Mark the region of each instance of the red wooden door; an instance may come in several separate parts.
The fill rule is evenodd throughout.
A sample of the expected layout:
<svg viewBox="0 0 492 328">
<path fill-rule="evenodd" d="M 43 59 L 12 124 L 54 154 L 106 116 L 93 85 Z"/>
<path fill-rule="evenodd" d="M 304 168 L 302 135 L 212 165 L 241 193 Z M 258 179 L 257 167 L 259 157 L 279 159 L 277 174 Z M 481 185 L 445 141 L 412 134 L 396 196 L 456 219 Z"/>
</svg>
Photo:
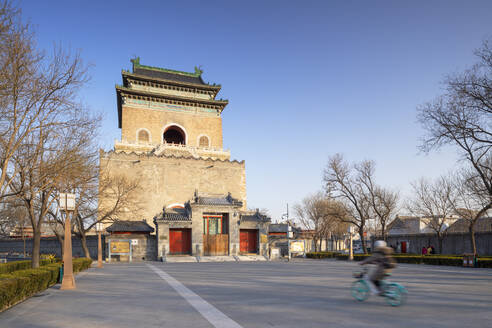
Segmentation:
<svg viewBox="0 0 492 328">
<path fill-rule="evenodd" d="M 240 232 L 240 252 L 243 253 L 257 253 L 257 246 L 258 230 L 252 229 L 241 229 Z"/>
<path fill-rule="evenodd" d="M 248 233 L 249 238 L 248 239 L 248 253 L 257 253 L 257 244 L 258 232 L 257 230 L 253 230 Z"/>
<path fill-rule="evenodd" d="M 248 247 L 248 232 L 245 230 L 240 230 L 240 252 L 243 253 L 247 253 Z"/>
<path fill-rule="evenodd" d="M 170 240 L 169 238 L 170 246 L 170 254 L 191 254 L 191 229 L 179 228 L 181 229 L 169 229 L 170 235 Z"/>
<path fill-rule="evenodd" d="M 405 242 L 401 242 L 401 253 L 405 253 L 403 254 L 407 253 L 407 242 L 403 241 Z"/>
</svg>

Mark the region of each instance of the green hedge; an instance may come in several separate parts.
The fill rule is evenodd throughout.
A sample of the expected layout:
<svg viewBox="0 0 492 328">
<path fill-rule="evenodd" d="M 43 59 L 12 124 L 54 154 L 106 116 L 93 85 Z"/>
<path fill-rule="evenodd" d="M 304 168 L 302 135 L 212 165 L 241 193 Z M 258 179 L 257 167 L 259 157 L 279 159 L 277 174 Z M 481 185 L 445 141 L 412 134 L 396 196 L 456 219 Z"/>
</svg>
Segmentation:
<svg viewBox="0 0 492 328">
<path fill-rule="evenodd" d="M 340 253 L 336 252 L 309 252 L 311 253 L 307 253 L 306 256 L 308 258 L 318 259 L 329 258 L 333 258 Z"/>
<path fill-rule="evenodd" d="M 361 261 L 371 256 L 370 254 L 353 254 L 353 257 L 354 261 Z M 349 259 L 349 255 L 347 254 L 338 254 L 337 256 L 336 254 L 336 259 L 339 260 L 347 260 Z"/>
<path fill-rule="evenodd" d="M 394 259 L 399 263 L 421 264 L 455 266 L 463 266 L 463 257 L 459 255 L 440 255 L 436 254 L 432 255 L 416 255 L 394 254 Z M 305 254 L 307 258 L 319 259 L 328 258 L 335 258 L 338 260 L 348 260 L 349 255 L 336 252 L 312 252 Z M 492 268 L 492 258 L 488 256 L 478 258 L 476 267 L 483 268 Z M 368 254 L 353 254 L 354 261 L 361 261 L 372 255 Z"/>
<path fill-rule="evenodd" d="M 482 268 L 492 268 L 492 259 L 487 259 L 479 258 L 477 261 L 477 267 Z"/>
<path fill-rule="evenodd" d="M 421 264 L 436 265 L 459 266 L 463 266 L 463 256 L 452 256 L 434 255 L 430 256 L 412 255 L 404 255 L 398 254 L 393 257 L 399 263 Z M 492 268 L 492 259 L 480 258 L 477 261 L 477 267 Z M 369 254 L 354 254 L 354 261 L 360 261 L 370 256 Z M 339 260 L 348 260 L 348 254 L 340 254 L 335 256 Z"/>
<path fill-rule="evenodd" d="M 31 269 L 31 260 L 26 260 L 24 261 L 20 261 L 4 263 L 0 264 L 0 274 L 6 273 L 10 273 L 15 271 L 22 270 Z M 58 260 L 48 259 L 43 259 L 45 260 L 40 260 L 40 266 L 43 266 L 49 264 L 54 263 Z"/>
<path fill-rule="evenodd" d="M 50 263 L 36 269 L 31 269 L 19 270 L 8 273 L 0 274 L 0 311 L 1 311 L 49 287 L 55 284 L 58 280 L 61 263 Z M 74 273 L 87 269 L 91 266 L 92 260 L 84 258 L 73 259 L 73 269 Z"/>
<path fill-rule="evenodd" d="M 90 267 L 92 263 L 92 259 L 84 258 L 76 258 L 78 259 L 73 259 L 73 271 L 76 273 L 87 269 L 90 268 Z"/>
</svg>

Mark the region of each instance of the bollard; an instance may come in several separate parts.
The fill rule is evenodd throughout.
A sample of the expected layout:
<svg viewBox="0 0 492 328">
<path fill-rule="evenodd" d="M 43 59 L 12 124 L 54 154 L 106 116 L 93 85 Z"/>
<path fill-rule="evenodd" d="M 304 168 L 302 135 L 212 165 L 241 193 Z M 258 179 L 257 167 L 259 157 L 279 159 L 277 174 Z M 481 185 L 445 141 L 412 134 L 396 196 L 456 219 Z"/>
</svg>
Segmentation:
<svg viewBox="0 0 492 328">
<path fill-rule="evenodd" d="M 63 279 L 63 272 L 64 272 L 63 268 L 64 264 L 62 262 L 62 264 L 59 268 L 59 276 L 58 283 L 61 283 Z"/>
</svg>

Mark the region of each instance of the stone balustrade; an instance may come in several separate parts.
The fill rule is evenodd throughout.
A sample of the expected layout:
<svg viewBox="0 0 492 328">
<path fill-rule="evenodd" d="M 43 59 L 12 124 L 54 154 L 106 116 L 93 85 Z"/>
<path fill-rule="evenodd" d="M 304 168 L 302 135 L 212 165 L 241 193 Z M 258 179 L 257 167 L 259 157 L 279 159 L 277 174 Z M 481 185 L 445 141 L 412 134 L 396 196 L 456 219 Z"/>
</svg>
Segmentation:
<svg viewBox="0 0 492 328">
<path fill-rule="evenodd" d="M 190 155 L 197 158 L 206 158 L 226 160 L 230 160 L 230 151 L 219 148 L 211 147 L 198 147 L 171 143 L 153 144 L 131 143 L 124 140 L 120 141 L 115 139 L 115 151 L 122 151 L 139 153 L 152 152 L 156 155 Z"/>
</svg>

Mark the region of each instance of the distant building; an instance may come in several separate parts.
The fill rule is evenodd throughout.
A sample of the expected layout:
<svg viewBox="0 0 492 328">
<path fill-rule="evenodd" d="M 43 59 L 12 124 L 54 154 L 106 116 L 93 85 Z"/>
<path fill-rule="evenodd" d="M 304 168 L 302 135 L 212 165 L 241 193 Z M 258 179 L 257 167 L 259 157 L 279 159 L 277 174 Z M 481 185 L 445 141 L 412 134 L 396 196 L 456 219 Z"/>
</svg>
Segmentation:
<svg viewBox="0 0 492 328">
<path fill-rule="evenodd" d="M 414 234 L 425 233 L 432 233 L 436 231 L 431 227 L 432 218 L 419 217 L 413 216 L 398 216 L 387 226 L 387 233 L 389 236 L 394 235 Z M 451 216 L 446 219 L 441 230 L 444 231 L 459 218 L 455 216 Z M 436 218 L 437 220 L 441 218 Z"/>
<path fill-rule="evenodd" d="M 280 256 L 288 256 L 288 249 L 289 231 L 291 232 L 290 239 L 297 239 L 301 233 L 301 229 L 296 227 L 289 223 L 278 223 L 274 224 L 270 224 L 268 230 L 268 240 L 270 247 L 274 247 L 280 249 Z"/>
<path fill-rule="evenodd" d="M 387 240 L 388 244 L 394 248 L 397 253 L 408 253 L 421 254 L 423 248 L 427 248 L 432 245 L 438 253 L 440 243 L 436 235 L 436 231 L 431 228 L 432 218 L 427 218 L 407 216 L 398 216 L 388 226 L 388 230 Z M 466 220 L 457 216 L 452 216 L 446 219 L 441 230 L 443 232 L 442 251 L 443 254 L 460 254 L 471 251 L 471 247 L 469 235 L 469 222 Z M 482 254 L 490 254 L 492 251 L 492 245 L 490 242 L 490 236 L 492 232 L 492 217 L 479 218 L 475 227 L 477 247 Z M 442 219 L 442 217 L 434 219 Z"/>
<path fill-rule="evenodd" d="M 483 218 L 479 218 L 475 224 L 474 229 L 475 232 L 492 232 L 492 217 L 485 217 Z M 469 221 L 465 219 L 459 219 L 451 225 L 450 226 L 447 230 L 447 232 L 453 233 L 454 232 L 469 232 Z"/>
<path fill-rule="evenodd" d="M 24 226 L 16 225 L 10 232 L 9 237 L 12 238 L 33 238 L 34 233 L 31 224 Z M 42 224 L 41 229 L 41 237 L 43 238 L 48 237 L 52 237 L 56 236 L 48 222 L 44 224 Z M 59 226 L 57 229 L 60 230 Z"/>
</svg>

